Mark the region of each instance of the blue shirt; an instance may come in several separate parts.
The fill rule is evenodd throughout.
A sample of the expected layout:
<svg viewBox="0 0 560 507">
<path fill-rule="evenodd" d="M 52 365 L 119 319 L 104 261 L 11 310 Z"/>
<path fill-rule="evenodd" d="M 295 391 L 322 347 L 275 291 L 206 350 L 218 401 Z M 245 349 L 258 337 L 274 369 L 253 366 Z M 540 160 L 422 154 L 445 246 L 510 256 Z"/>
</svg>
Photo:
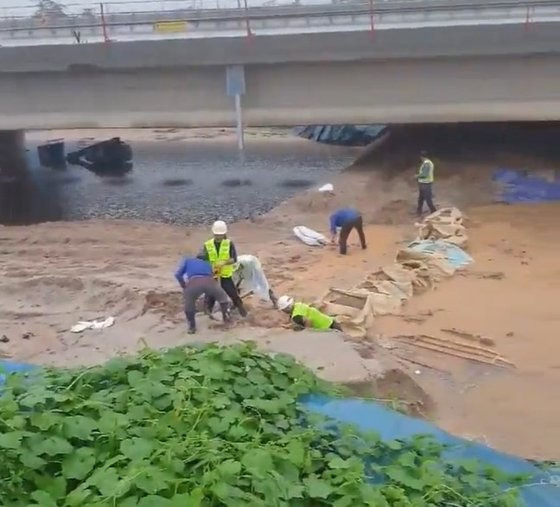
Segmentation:
<svg viewBox="0 0 560 507">
<path fill-rule="evenodd" d="M 330 230 L 332 234 L 335 234 L 337 229 L 347 223 L 353 221 L 357 219 L 361 216 L 357 210 L 350 208 L 343 208 L 333 213 L 330 217 Z"/>
<path fill-rule="evenodd" d="M 185 278 L 189 279 L 198 277 L 213 276 L 212 266 L 209 262 L 196 258 L 189 258 L 187 257 L 182 260 L 181 264 L 175 274 L 175 277 L 183 289 L 186 285 Z"/>
</svg>

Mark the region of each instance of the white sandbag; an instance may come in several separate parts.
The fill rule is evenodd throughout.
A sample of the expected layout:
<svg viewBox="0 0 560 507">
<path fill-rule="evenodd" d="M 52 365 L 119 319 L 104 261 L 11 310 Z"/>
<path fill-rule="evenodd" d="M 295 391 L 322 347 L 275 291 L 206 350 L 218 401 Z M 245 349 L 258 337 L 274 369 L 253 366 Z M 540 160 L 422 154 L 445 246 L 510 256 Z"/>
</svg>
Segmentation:
<svg viewBox="0 0 560 507">
<path fill-rule="evenodd" d="M 111 316 L 103 320 L 85 321 L 80 321 L 69 330 L 73 333 L 80 333 L 86 330 L 92 329 L 95 330 L 99 330 L 107 328 L 113 326 L 115 322 L 115 318 Z"/>
<path fill-rule="evenodd" d="M 297 226 L 293 228 L 294 235 L 307 245 L 312 246 L 325 246 L 328 242 L 327 238 L 322 234 L 307 227 L 303 226 Z"/>
<path fill-rule="evenodd" d="M 251 292 L 263 301 L 268 302 L 270 301 L 269 291 L 270 287 L 259 259 L 254 255 L 238 255 L 238 260 L 237 267 L 233 275 L 234 282 L 237 286 L 239 283 L 240 292 L 245 293 Z"/>
</svg>

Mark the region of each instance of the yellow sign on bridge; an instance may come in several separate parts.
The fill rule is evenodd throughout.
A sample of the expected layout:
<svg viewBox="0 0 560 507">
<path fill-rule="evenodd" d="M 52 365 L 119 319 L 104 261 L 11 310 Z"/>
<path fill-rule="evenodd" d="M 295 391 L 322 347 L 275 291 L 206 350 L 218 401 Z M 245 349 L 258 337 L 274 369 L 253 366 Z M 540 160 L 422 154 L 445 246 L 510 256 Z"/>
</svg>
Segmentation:
<svg viewBox="0 0 560 507">
<path fill-rule="evenodd" d="M 154 31 L 160 33 L 176 33 L 185 32 L 187 29 L 187 21 L 163 21 L 161 22 L 154 23 Z"/>
</svg>

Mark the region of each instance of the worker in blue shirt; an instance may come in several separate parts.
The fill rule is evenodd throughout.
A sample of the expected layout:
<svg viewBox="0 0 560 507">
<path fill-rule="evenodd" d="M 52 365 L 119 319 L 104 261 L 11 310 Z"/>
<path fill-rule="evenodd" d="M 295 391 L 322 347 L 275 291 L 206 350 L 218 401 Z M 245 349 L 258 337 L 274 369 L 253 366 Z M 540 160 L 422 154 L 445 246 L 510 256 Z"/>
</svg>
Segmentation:
<svg viewBox="0 0 560 507">
<path fill-rule="evenodd" d="M 189 328 L 188 333 L 193 335 L 196 331 L 196 322 L 195 318 L 196 310 L 196 302 L 200 296 L 204 295 L 210 297 L 219 302 L 224 322 L 230 322 L 229 305 L 229 301 L 228 296 L 214 277 L 212 266 L 209 262 L 197 258 L 185 257 L 176 272 L 175 277 L 183 290 L 184 298 L 185 313 Z"/>
<path fill-rule="evenodd" d="M 350 232 L 355 228 L 359 236 L 362 248 L 363 249 L 367 248 L 363 227 L 363 220 L 360 212 L 352 208 L 342 208 L 330 215 L 330 222 L 331 242 L 335 244 L 337 237 L 337 229 L 341 229 L 338 235 L 338 239 L 340 254 L 346 255 L 347 251 L 347 242 Z"/>
</svg>

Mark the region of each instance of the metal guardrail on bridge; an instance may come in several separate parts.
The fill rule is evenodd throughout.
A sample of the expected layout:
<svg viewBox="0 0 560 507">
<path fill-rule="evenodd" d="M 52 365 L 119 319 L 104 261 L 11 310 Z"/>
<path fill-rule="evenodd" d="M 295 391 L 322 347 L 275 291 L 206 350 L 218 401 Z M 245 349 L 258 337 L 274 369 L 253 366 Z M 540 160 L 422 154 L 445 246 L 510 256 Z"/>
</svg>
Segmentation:
<svg viewBox="0 0 560 507">
<path fill-rule="evenodd" d="M 136 40 L 146 38 L 170 38 L 229 35 L 233 32 L 251 37 L 257 29 L 274 29 L 280 32 L 305 31 L 305 27 L 314 31 L 331 31 L 335 28 L 370 30 L 373 34 L 377 26 L 386 22 L 395 24 L 399 19 L 414 23 L 476 22 L 477 21 L 520 22 L 531 23 L 540 9 L 546 10 L 546 19 L 560 18 L 560 0 L 335 0 L 330 1 L 312 0 L 288 2 L 281 0 L 166 0 L 155 2 L 151 0 L 107 1 L 95 5 L 79 3 L 60 5 L 50 0 L 43 0 L 40 7 L 13 6 L 0 9 L 0 45 L 22 45 L 32 43 L 54 43 L 66 38 L 68 42 L 82 43 L 117 40 Z"/>
</svg>

